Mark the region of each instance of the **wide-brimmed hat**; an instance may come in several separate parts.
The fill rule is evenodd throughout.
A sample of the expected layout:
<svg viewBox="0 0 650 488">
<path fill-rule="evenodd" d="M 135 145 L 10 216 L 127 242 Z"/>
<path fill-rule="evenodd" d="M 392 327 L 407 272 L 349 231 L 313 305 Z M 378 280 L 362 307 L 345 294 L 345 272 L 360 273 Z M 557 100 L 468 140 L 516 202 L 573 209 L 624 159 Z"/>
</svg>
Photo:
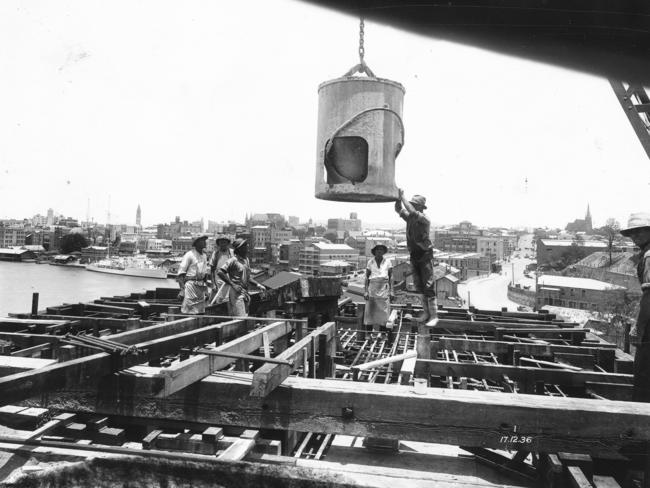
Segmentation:
<svg viewBox="0 0 650 488">
<path fill-rule="evenodd" d="M 415 205 L 419 205 L 424 209 L 426 209 L 426 199 L 424 196 L 420 195 L 414 195 L 410 201 L 410 203 Z"/>
<path fill-rule="evenodd" d="M 192 244 L 192 246 L 195 246 L 198 241 L 203 240 L 207 240 L 208 238 L 208 236 L 206 235 L 201 235 L 203 236 L 199 236 L 193 239 Z"/>
<path fill-rule="evenodd" d="M 247 244 L 247 240 L 246 239 L 238 238 L 233 242 L 233 248 L 236 250 L 243 246 Z"/>
<path fill-rule="evenodd" d="M 620 233 L 625 236 L 629 236 L 635 232 L 641 229 L 646 228 L 650 228 L 650 213 L 644 212 L 637 213 L 632 213 L 628 220 L 627 228 L 621 229 Z"/>
<path fill-rule="evenodd" d="M 223 234 L 216 235 L 215 242 L 219 243 L 217 242 L 221 241 L 226 241 L 230 243 L 231 242 L 231 238 L 227 235 Z"/>
<path fill-rule="evenodd" d="M 388 249 L 386 245 L 382 244 L 376 244 L 371 250 L 371 252 L 374 256 L 377 249 L 383 249 L 385 254 L 386 253 L 388 252 Z"/>
</svg>

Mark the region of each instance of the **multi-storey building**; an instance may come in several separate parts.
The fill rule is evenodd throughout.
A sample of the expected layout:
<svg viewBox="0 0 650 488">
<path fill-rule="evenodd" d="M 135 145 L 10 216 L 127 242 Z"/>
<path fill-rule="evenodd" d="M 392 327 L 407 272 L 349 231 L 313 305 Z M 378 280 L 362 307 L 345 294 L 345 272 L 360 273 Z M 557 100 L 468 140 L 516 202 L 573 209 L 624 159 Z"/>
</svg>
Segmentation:
<svg viewBox="0 0 650 488">
<path fill-rule="evenodd" d="M 623 301 L 626 288 L 621 286 L 593 279 L 550 275 L 542 275 L 537 279 L 536 298 L 536 305 L 538 309 L 546 305 L 605 312 L 612 304 Z"/>
<path fill-rule="evenodd" d="M 15 226 L 0 227 L 0 247 L 5 248 L 10 248 L 13 246 L 21 246 L 25 244 L 26 229 L 22 226 L 14 225 Z"/>
<path fill-rule="evenodd" d="M 304 248 L 304 244 L 299 239 L 291 239 L 280 244 L 279 248 L 278 265 L 280 269 L 288 271 L 298 269 L 300 264 L 300 251 Z"/>
<path fill-rule="evenodd" d="M 451 253 L 439 252 L 434 255 L 434 261 L 441 263 L 445 263 L 460 270 L 459 277 L 462 280 L 478 276 L 487 275 L 491 272 L 491 266 L 492 262 L 489 257 L 483 256 L 479 253 Z"/>
<path fill-rule="evenodd" d="M 343 244 L 330 244 L 318 242 L 306 246 L 300 253 L 299 258 L 299 268 L 300 272 L 309 275 L 318 275 L 321 271 L 321 265 L 329 261 L 345 261 L 351 263 L 356 263 L 359 255 L 358 251 L 347 245 Z"/>
<path fill-rule="evenodd" d="M 536 260 L 538 266 L 553 264 L 562 261 L 563 257 L 569 252 L 573 251 L 579 255 L 578 260 L 598 251 L 605 251 L 607 248 L 607 243 L 603 241 L 583 240 L 538 239 L 536 246 Z"/>
<path fill-rule="evenodd" d="M 357 213 L 351 213 L 349 219 L 338 218 L 334 218 L 328 219 L 327 229 L 337 231 L 361 231 L 361 220 L 357 218 Z"/>
<path fill-rule="evenodd" d="M 292 236 L 292 232 L 291 229 L 280 229 L 276 228 L 272 225 L 268 225 L 264 226 L 255 226 L 251 227 L 250 234 L 251 241 L 250 245 L 254 247 L 266 247 L 269 245 L 278 245 L 283 242 L 290 240 Z"/>
</svg>

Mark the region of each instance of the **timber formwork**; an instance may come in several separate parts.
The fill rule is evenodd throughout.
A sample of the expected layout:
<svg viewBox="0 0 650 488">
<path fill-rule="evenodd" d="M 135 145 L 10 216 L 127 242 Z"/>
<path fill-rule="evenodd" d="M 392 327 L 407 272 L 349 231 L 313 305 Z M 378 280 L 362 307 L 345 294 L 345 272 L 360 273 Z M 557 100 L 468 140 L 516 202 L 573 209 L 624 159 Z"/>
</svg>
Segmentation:
<svg viewBox="0 0 650 488">
<path fill-rule="evenodd" d="M 64 305 L 0 320 L 0 423 L 5 426 L 0 449 L 18 458 L 44 460 L 83 456 L 114 459 L 153 458 L 164 464 L 157 474 L 180 462 L 198 463 L 190 477 L 218 472 L 234 486 L 249 472 L 251 485 L 376 486 L 642 486 L 650 437 L 650 407 L 631 400 L 632 357 L 585 329 L 547 314 L 441 308 L 435 327 L 424 327 L 409 319 L 418 310 L 394 305 L 386 332 L 370 335 L 363 327 L 363 304 L 338 299 L 340 291 L 333 281 L 311 279 L 253 298 L 259 317 L 232 318 L 213 308 L 204 316 L 180 316 L 175 290 L 160 289 L 140 294 L 102 298 L 87 304 Z"/>
</svg>

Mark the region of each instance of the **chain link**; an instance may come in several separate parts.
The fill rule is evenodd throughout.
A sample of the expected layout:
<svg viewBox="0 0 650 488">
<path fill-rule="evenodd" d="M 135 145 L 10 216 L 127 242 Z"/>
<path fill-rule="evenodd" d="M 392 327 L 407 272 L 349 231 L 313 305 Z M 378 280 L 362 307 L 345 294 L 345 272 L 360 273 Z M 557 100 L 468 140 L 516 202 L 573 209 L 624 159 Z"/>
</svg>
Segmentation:
<svg viewBox="0 0 650 488">
<path fill-rule="evenodd" d="M 359 37 L 359 47 L 358 51 L 359 53 L 360 63 L 363 64 L 364 62 L 365 49 L 364 46 L 364 21 L 363 17 L 360 18 Z"/>
</svg>

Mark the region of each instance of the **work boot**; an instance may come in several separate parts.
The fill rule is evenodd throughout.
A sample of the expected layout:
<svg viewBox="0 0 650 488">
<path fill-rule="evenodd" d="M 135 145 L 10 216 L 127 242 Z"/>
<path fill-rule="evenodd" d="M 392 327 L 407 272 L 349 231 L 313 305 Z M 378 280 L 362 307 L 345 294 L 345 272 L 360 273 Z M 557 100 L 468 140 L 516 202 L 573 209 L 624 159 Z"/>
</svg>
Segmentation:
<svg viewBox="0 0 650 488">
<path fill-rule="evenodd" d="M 427 300 L 429 308 L 430 314 L 429 320 L 426 324 L 427 326 L 432 327 L 436 326 L 438 322 L 437 309 L 437 302 L 436 297 L 428 297 Z"/>
<path fill-rule="evenodd" d="M 427 298 L 423 296 L 422 299 L 423 312 L 419 316 L 414 319 L 418 323 L 424 323 L 428 322 L 431 315 L 431 313 L 429 307 L 429 302 Z"/>
</svg>

